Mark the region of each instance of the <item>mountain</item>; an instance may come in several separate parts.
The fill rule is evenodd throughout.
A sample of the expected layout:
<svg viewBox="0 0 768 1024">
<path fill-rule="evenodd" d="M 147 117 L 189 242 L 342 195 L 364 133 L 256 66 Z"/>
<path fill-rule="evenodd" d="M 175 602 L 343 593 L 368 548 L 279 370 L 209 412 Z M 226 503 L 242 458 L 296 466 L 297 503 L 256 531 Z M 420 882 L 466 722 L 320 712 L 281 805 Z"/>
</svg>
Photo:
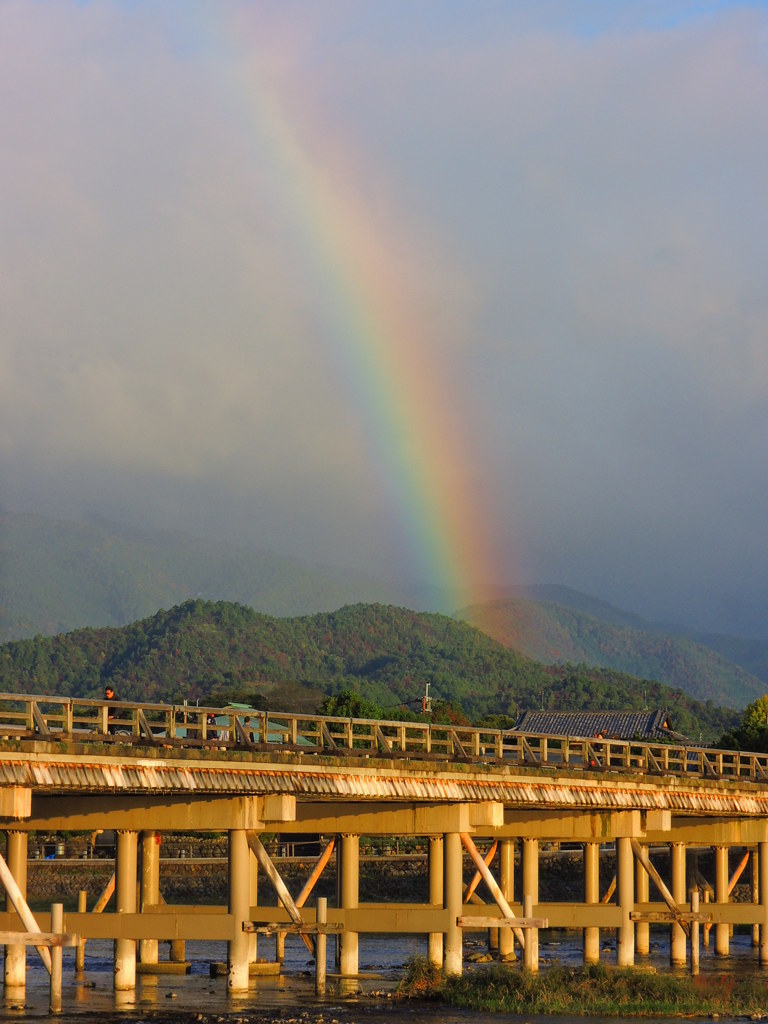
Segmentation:
<svg viewBox="0 0 768 1024">
<path fill-rule="evenodd" d="M 647 706 L 669 709 L 676 730 L 712 741 L 737 722 L 735 712 L 694 701 L 685 694 L 652 681 L 642 682 L 608 669 L 550 669 L 511 650 L 470 625 L 439 614 L 428 614 L 380 604 L 347 606 L 335 612 L 281 619 L 261 614 L 240 604 L 194 600 L 124 627 L 77 630 L 67 634 L 9 642 L 0 647 L 0 687 L 3 691 L 100 698 L 108 681 L 123 699 L 164 702 L 242 700 L 280 710 L 312 711 L 323 696 L 351 689 L 376 703 L 392 717 L 404 708 L 418 708 L 428 681 L 434 698 L 460 706 L 473 719 L 489 716 L 516 716 L 520 710 L 542 706 L 569 709 L 641 710 Z"/>
<path fill-rule="evenodd" d="M 699 643 L 715 651 L 727 660 L 740 666 L 763 681 L 764 688 L 763 693 L 768 692 L 768 642 L 760 640 L 731 636 L 723 634 L 705 634 L 691 633 L 690 636 Z"/>
<path fill-rule="evenodd" d="M 369 576 L 268 554 L 255 548 L 204 541 L 179 532 L 139 531 L 101 521 L 66 521 L 28 514 L 0 513 L 0 641 L 69 631 L 78 627 L 122 626 L 193 597 L 232 600 L 275 615 L 298 615 L 337 608 L 359 600 L 402 603 L 403 593 Z"/>
<path fill-rule="evenodd" d="M 458 615 L 513 650 L 546 663 L 561 664 L 584 664 L 615 669 L 639 677 L 655 679 L 683 690 L 700 700 L 709 700 L 739 709 L 765 692 L 767 683 L 713 649 L 698 642 L 691 635 L 666 633 L 637 617 L 567 588 L 531 588 L 526 592 L 555 597 L 569 601 L 569 607 L 555 601 L 514 598 L 483 603 L 463 610 Z"/>
</svg>

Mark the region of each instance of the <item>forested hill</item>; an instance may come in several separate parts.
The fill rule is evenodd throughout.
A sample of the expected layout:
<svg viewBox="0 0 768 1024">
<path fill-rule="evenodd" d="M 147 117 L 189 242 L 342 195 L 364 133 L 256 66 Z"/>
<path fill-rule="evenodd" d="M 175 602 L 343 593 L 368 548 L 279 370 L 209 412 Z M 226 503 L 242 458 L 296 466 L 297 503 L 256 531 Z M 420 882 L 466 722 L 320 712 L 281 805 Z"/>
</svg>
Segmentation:
<svg viewBox="0 0 768 1024">
<path fill-rule="evenodd" d="M 549 664 L 584 663 L 595 666 L 613 668 L 636 676 L 653 678 L 680 688 L 700 700 L 710 699 L 740 709 L 766 692 L 766 683 L 719 653 L 688 636 L 640 628 L 604 616 L 615 611 L 611 606 L 592 601 L 596 612 L 592 614 L 553 602 L 514 598 L 487 602 L 463 610 L 458 616 L 517 652 Z"/>
<path fill-rule="evenodd" d="M 516 716 L 519 710 L 534 707 L 628 709 L 663 706 L 670 710 L 675 728 L 692 736 L 713 739 L 735 724 L 736 716 L 709 703 L 705 705 L 656 682 L 640 681 L 609 670 L 549 669 L 510 650 L 472 626 L 438 614 L 421 614 L 388 605 L 353 605 L 332 613 L 284 619 L 265 616 L 239 604 L 194 600 L 121 628 L 84 629 L 65 634 L 7 643 L 0 648 L 0 688 L 5 691 L 100 697 L 108 680 L 123 699 L 165 702 L 182 700 L 245 699 L 257 705 L 284 710 L 313 710 L 324 695 L 350 688 L 387 709 L 417 705 L 428 681 L 434 697 L 460 705 L 474 721 L 489 715 Z"/>
</svg>

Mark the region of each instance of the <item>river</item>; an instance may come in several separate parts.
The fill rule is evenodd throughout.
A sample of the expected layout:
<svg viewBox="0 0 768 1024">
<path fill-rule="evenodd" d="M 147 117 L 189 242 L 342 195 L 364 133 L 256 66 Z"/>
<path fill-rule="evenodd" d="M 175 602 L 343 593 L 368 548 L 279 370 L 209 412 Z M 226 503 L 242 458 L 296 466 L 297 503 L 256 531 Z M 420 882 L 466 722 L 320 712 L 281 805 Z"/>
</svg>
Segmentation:
<svg viewBox="0 0 768 1024">
<path fill-rule="evenodd" d="M 357 993 L 341 996 L 336 979 L 329 979 L 329 996 L 319 1000 L 314 993 L 314 966 L 304 946 L 295 936 L 286 938 L 284 973 L 279 977 L 254 979 L 246 996 L 228 996 L 225 976 L 211 976 L 211 964 L 226 961 L 226 944 L 219 942 L 187 943 L 187 955 L 193 966 L 189 975 L 139 975 L 135 992 L 123 994 L 113 991 L 112 942 L 91 940 L 87 943 L 85 971 L 81 978 L 74 974 L 74 950 L 64 950 L 63 1012 L 57 1019 L 68 1024 L 102 1024 L 106 1022 L 166 1022 L 172 1024 L 225 1022 L 298 1021 L 302 1024 L 356 1024 L 362 1022 L 429 1024 L 498 1024 L 508 1020 L 535 1024 L 548 1018 L 487 1015 L 410 1002 L 394 1004 L 384 993 L 395 988 L 405 962 L 412 956 L 426 954 L 426 939 L 420 936 L 360 936 L 360 978 L 351 983 Z M 0 1007 L 0 1021 L 48 1021 L 48 976 L 33 949 L 28 954 L 27 986 L 24 995 L 5 990 Z M 728 958 L 715 958 L 711 949 L 702 949 L 701 973 L 749 973 L 759 970 L 749 934 L 736 934 Z M 554 962 L 577 965 L 581 963 L 580 937 L 574 934 L 548 934 L 540 943 L 542 971 Z M 637 961 L 668 971 L 668 944 L 661 931 L 648 956 Z M 465 940 L 465 955 L 483 952 L 485 944 L 480 938 Z M 612 938 L 607 935 L 602 950 L 606 963 L 616 962 Z M 272 941 L 262 938 L 259 945 L 267 959 L 273 952 Z M 599 1024 L 600 1018 L 579 1018 L 579 1024 L 589 1020 Z M 328 971 L 333 972 L 333 958 L 329 951 Z M 468 961 L 466 970 L 483 969 Z"/>
</svg>

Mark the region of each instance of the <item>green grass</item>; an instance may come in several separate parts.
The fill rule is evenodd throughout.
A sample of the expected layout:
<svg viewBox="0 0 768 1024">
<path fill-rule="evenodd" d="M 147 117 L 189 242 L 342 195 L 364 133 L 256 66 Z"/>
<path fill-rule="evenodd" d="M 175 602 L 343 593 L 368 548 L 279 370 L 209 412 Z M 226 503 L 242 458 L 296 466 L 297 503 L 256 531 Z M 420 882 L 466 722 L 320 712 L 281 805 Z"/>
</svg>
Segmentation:
<svg viewBox="0 0 768 1024">
<path fill-rule="evenodd" d="M 425 958 L 415 958 L 398 990 L 400 998 L 433 999 L 455 1006 L 490 1012 L 618 1016 L 701 1016 L 715 1014 L 731 1016 L 764 1013 L 768 1003 L 768 979 L 757 977 L 736 977 L 723 975 L 692 977 L 655 973 L 635 968 L 613 968 L 597 965 L 576 969 L 554 966 L 535 976 L 514 968 L 498 965 L 459 976 L 446 976 L 430 967 Z"/>
</svg>

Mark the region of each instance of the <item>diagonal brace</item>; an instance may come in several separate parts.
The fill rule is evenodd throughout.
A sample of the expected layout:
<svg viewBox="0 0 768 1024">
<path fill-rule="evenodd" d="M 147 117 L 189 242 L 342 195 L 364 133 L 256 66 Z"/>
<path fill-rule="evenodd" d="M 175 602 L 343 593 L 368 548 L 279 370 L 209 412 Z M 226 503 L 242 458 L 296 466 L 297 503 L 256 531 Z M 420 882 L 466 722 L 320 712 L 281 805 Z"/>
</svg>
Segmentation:
<svg viewBox="0 0 768 1024">
<path fill-rule="evenodd" d="M 0 854 L 0 881 L 4 887 L 19 917 L 27 932 L 43 935 L 32 912 L 3 856 Z M 52 969 L 52 963 L 49 949 L 41 945 L 36 947 L 49 976 Z"/>
<path fill-rule="evenodd" d="M 631 845 L 635 857 L 655 884 L 675 919 L 688 937 L 690 937 L 690 923 L 682 919 L 683 912 L 656 869 L 652 864 L 647 853 L 636 838 L 631 838 Z"/>
<path fill-rule="evenodd" d="M 305 923 L 296 904 L 263 845 L 254 830 L 246 830 L 246 836 L 249 847 L 254 854 L 260 866 L 274 887 L 280 900 L 294 924 L 303 929 Z M 312 939 L 304 933 L 300 933 L 302 938 L 310 953 L 314 955 L 315 951 Z"/>
<path fill-rule="evenodd" d="M 483 858 L 477 849 L 469 833 L 460 833 L 461 842 L 469 854 L 475 865 L 492 894 L 504 917 L 511 920 L 516 917 L 500 888 L 490 871 Z M 523 950 L 527 941 L 526 937 L 520 928 L 514 927 L 513 931 Z"/>
</svg>

